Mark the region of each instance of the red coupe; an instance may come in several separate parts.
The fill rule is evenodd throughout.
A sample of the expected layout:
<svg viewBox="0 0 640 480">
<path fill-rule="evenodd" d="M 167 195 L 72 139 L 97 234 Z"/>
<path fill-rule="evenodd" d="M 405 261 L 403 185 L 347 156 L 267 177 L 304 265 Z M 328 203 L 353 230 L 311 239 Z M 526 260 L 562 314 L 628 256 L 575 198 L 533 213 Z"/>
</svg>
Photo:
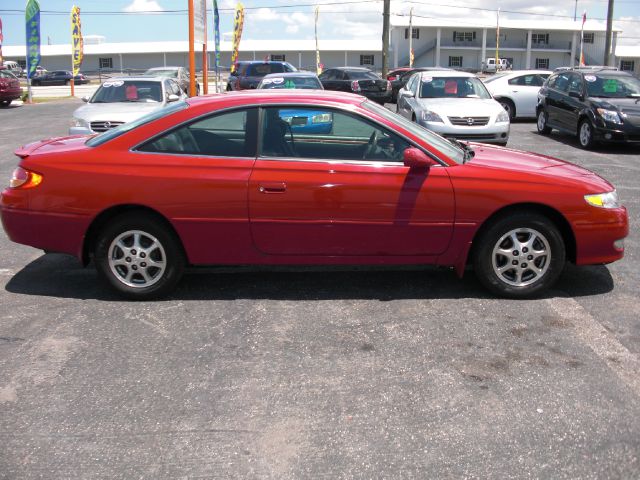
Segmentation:
<svg viewBox="0 0 640 480">
<path fill-rule="evenodd" d="M 11 240 L 47 251 L 69 253 L 87 264 L 92 258 L 100 274 L 118 291 L 133 299 L 157 298 L 173 290 L 188 265 L 255 264 L 289 265 L 332 264 L 434 264 L 454 267 L 460 276 L 470 263 L 483 284 L 498 295 L 516 298 L 535 296 L 556 282 L 567 260 L 580 265 L 610 263 L 623 257 L 628 218 L 612 185 L 594 173 L 559 159 L 502 148 L 444 139 L 362 97 L 350 94 L 316 91 L 264 90 L 193 98 L 92 137 L 55 138 L 27 145 L 15 151 L 21 160 L 0 201 L 3 226 Z M 292 127 L 315 123 L 332 123 L 331 131 Z"/>
</svg>

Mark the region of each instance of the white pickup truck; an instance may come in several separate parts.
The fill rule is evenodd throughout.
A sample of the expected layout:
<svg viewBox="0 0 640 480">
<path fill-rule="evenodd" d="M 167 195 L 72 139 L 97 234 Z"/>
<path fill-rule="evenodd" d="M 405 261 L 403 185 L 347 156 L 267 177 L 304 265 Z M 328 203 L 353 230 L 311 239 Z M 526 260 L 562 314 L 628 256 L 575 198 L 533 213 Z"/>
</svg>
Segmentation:
<svg viewBox="0 0 640 480">
<path fill-rule="evenodd" d="M 498 59 L 498 64 L 496 64 L 496 60 L 496 57 L 487 58 L 485 62 L 483 62 L 482 67 L 482 73 L 494 73 L 498 71 L 510 69 L 511 65 L 506 58 L 502 58 Z"/>
</svg>

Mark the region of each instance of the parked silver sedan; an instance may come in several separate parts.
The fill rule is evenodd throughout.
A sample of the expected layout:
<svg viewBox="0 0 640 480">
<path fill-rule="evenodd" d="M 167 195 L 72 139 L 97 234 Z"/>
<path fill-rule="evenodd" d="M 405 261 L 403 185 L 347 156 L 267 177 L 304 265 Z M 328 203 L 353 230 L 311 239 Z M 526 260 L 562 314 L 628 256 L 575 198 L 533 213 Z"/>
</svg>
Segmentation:
<svg viewBox="0 0 640 480">
<path fill-rule="evenodd" d="M 508 141 L 510 128 L 509 116 L 502 106 L 493 98 L 479 78 L 470 73 L 450 71 L 421 72 L 415 73 L 398 93 L 397 108 L 398 113 L 441 135 L 458 139 L 506 145 Z"/>
<path fill-rule="evenodd" d="M 173 102 L 188 98 L 174 79 L 156 77 L 122 77 L 106 80 L 91 97 L 82 97 L 87 104 L 78 108 L 73 114 L 73 118 L 69 130 L 70 135 L 99 133 L 133 120 L 153 111 L 163 108 Z"/>
</svg>

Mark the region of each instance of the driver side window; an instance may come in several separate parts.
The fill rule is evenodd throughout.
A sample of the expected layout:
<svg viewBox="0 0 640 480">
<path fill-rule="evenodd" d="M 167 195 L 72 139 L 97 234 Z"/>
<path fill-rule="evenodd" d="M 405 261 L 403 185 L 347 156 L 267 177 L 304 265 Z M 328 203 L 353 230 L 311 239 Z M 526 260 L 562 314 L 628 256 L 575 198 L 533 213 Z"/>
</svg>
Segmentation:
<svg viewBox="0 0 640 480">
<path fill-rule="evenodd" d="M 261 152 L 261 157 L 294 158 L 329 160 L 392 161 L 403 162 L 404 150 L 410 146 L 408 142 L 387 129 L 371 123 L 356 115 L 326 108 L 288 107 L 271 107 L 263 109 Z"/>
</svg>

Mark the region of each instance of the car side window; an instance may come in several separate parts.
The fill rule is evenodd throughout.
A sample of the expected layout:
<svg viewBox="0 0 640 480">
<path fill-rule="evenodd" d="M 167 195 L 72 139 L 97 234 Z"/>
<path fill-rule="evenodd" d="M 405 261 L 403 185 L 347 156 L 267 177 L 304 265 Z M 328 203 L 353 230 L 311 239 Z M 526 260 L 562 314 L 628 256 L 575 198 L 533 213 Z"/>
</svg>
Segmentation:
<svg viewBox="0 0 640 480">
<path fill-rule="evenodd" d="M 200 155 L 223 157 L 255 157 L 255 132 L 257 117 L 257 108 L 251 108 L 216 114 L 180 127 L 162 135 L 140 146 L 137 150 L 145 152 Z"/>
<path fill-rule="evenodd" d="M 418 74 L 413 77 L 413 82 L 410 89 L 414 97 L 416 97 L 420 83 L 421 83 L 419 74 Z"/>
<path fill-rule="evenodd" d="M 323 107 L 288 107 L 264 107 L 263 112 L 260 153 L 265 157 L 315 159 L 319 160 L 380 161 L 388 161 L 403 162 L 404 150 L 410 146 L 408 142 L 385 128 L 369 122 L 357 115 Z"/>
<path fill-rule="evenodd" d="M 319 79 L 322 80 L 333 80 L 334 78 L 334 70 L 329 69 L 331 70 L 326 70 L 319 75 Z"/>
<path fill-rule="evenodd" d="M 563 73 L 557 76 L 555 83 L 554 88 L 558 90 L 566 92 L 569 86 L 570 73 Z"/>
<path fill-rule="evenodd" d="M 178 96 L 182 95 L 181 94 L 181 91 L 179 86 L 177 82 L 173 80 L 169 80 L 168 83 L 169 83 L 169 87 L 167 90 L 170 94 L 174 94 Z"/>
<path fill-rule="evenodd" d="M 512 78 L 508 80 L 508 85 L 538 87 L 542 86 L 544 82 L 544 78 L 537 74 L 527 74 L 529 75 L 524 75 Z"/>
<path fill-rule="evenodd" d="M 583 88 L 583 83 L 581 75 L 575 74 L 575 73 L 571 75 L 568 88 L 568 92 L 570 93 L 572 92 L 582 94 Z"/>
</svg>

